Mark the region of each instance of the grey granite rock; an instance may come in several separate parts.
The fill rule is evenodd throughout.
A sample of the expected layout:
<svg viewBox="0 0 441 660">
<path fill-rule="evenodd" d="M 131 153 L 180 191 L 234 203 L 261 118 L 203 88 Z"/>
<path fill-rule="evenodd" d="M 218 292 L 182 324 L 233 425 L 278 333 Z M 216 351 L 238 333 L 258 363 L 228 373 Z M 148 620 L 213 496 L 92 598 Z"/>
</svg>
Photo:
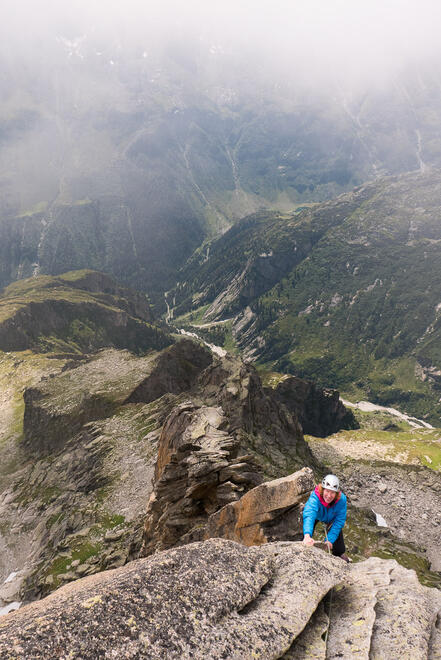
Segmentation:
<svg viewBox="0 0 441 660">
<path fill-rule="evenodd" d="M 387 587 L 390 581 L 390 572 L 396 563 L 392 561 L 385 561 L 378 558 L 371 558 L 366 561 L 352 566 L 344 586 L 334 591 L 330 614 L 329 636 L 327 646 L 327 658 L 332 659 L 352 657 L 362 658 L 368 660 L 371 643 L 372 632 L 375 620 L 375 607 L 377 603 L 377 594 L 379 589 Z"/>
<path fill-rule="evenodd" d="M 5 617 L 0 622 L 0 658 L 47 660 L 64 657 L 86 660 L 100 658 L 159 658 L 168 660 L 186 658 L 200 659 L 215 658 L 280 658 L 304 627 L 326 592 L 344 577 L 345 568 L 338 560 L 312 548 L 293 543 L 270 544 L 261 548 L 247 548 L 228 540 L 212 539 L 207 541 L 159 553 L 152 557 L 135 561 L 121 568 L 93 575 L 63 587 L 46 598 Z"/>
<path fill-rule="evenodd" d="M 249 548 L 226 539 L 209 539 L 133 561 L 120 568 L 92 575 L 62 587 L 43 600 L 33 603 L 0 619 L 0 660 L 89 660 L 119 658 L 173 660 L 251 660 L 257 658 L 264 660 L 312 660 L 362 658 L 373 660 L 440 660 L 441 592 L 419 585 L 414 572 L 403 568 L 393 560 L 386 561 L 376 558 L 351 566 L 315 547 L 306 547 L 302 543 L 280 542 Z"/>
<path fill-rule="evenodd" d="M 329 624 L 329 618 L 325 610 L 324 603 L 321 602 L 303 631 L 296 639 L 290 648 L 283 657 L 283 660 L 326 660 L 326 652 L 327 648 L 326 641 L 326 635 Z"/>
<path fill-rule="evenodd" d="M 427 660 L 429 652 L 429 646 L 435 621 L 441 610 L 441 594 L 438 590 L 426 588 L 419 584 L 415 573 L 406 569 L 395 562 L 390 574 L 390 584 L 378 590 L 375 612 L 376 616 L 373 631 L 370 650 L 370 659 L 375 660 L 386 658 L 397 658 L 409 660 Z"/>
</svg>

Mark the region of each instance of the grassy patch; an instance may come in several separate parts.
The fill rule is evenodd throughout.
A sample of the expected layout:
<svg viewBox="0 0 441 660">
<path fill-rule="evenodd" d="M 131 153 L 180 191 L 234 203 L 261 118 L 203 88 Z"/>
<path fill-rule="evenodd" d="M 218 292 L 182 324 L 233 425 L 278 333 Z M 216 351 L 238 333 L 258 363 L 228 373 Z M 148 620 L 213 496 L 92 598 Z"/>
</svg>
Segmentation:
<svg viewBox="0 0 441 660">
<path fill-rule="evenodd" d="M 354 431 L 341 431 L 331 437 L 333 441 L 347 441 L 356 444 L 366 443 L 366 457 L 369 453 L 369 446 L 376 448 L 384 446 L 383 460 L 394 460 L 401 463 L 416 464 L 423 465 L 437 471 L 441 471 L 441 430 L 437 429 L 399 429 L 395 431 L 389 431 L 366 429 L 359 429 Z M 349 451 L 346 444 L 344 451 Z"/>
<path fill-rule="evenodd" d="M 273 371 L 269 370 L 266 366 L 262 365 L 257 365 L 257 370 L 261 379 L 262 383 L 265 387 L 269 387 L 275 389 L 279 383 L 289 377 L 288 375 Z"/>
<path fill-rule="evenodd" d="M 124 523 L 125 521 L 125 517 L 121 515 L 117 514 L 102 513 L 100 519 L 100 524 L 103 529 L 107 530 L 112 529 Z"/>
<path fill-rule="evenodd" d="M 205 320 L 203 318 L 205 313 L 208 309 L 210 305 L 207 304 L 180 316 L 173 319 L 173 323 L 176 327 L 180 327 L 183 325 L 191 325 L 201 323 Z"/>
<path fill-rule="evenodd" d="M 354 408 L 350 408 L 360 426 L 360 429 L 371 430 L 382 430 L 384 431 L 393 430 L 397 431 L 402 430 L 407 431 L 412 428 L 407 422 L 390 414 L 379 411 L 374 411 L 370 412 L 364 411 Z"/>
<path fill-rule="evenodd" d="M 232 324 L 227 324 L 225 336 L 223 344 L 223 348 L 228 352 L 232 354 L 238 354 L 239 350 L 234 339 L 232 331 Z"/>
</svg>

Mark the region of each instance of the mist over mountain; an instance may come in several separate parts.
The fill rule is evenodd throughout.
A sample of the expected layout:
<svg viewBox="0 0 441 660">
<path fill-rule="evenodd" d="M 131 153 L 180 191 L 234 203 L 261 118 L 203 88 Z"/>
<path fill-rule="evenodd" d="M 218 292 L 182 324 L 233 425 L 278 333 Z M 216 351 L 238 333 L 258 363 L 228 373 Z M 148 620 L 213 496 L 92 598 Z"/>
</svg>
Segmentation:
<svg viewBox="0 0 441 660">
<path fill-rule="evenodd" d="M 177 269 L 204 240 L 225 231 L 236 220 L 263 207 L 288 211 L 302 204 L 325 200 L 377 176 L 441 165 L 441 88 L 434 30 L 439 17 L 434 3 L 422 3 L 416 11 L 412 3 L 393 3 L 387 10 L 378 3 L 357 10 L 341 1 L 333 14 L 318 3 L 272 6 L 265 2 L 212 9 L 194 1 L 184 10 L 176 3 L 110 4 L 105 11 L 95 3 L 75 2 L 68 7 L 20 2 L 12 8 L 6 3 L 0 51 L 3 73 L 0 82 L 0 232 L 2 240 L 2 284 L 37 273 L 60 274 L 68 268 L 99 268 L 138 288 L 163 290 L 172 287 Z"/>
</svg>

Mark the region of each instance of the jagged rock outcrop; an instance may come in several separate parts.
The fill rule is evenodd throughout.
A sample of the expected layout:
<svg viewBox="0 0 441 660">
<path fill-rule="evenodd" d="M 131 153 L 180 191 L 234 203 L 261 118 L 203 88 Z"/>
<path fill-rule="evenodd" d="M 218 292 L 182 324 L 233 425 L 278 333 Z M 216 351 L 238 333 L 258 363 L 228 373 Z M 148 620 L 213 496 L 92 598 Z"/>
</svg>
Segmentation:
<svg viewBox="0 0 441 660">
<path fill-rule="evenodd" d="M 133 391 L 127 399 L 127 403 L 136 403 L 141 401 L 147 403 L 159 398 L 167 393 L 178 394 L 190 389 L 195 383 L 200 373 L 212 363 L 213 356 L 210 350 L 201 345 L 187 339 L 182 339 L 177 343 L 159 354 L 149 374 Z"/>
<path fill-rule="evenodd" d="M 235 501 L 248 489 L 262 481 L 262 476 L 251 455 L 239 456 L 240 439 L 229 434 L 224 430 L 228 422 L 220 407 L 198 407 L 189 402 L 183 404 L 174 410 L 164 426 L 159 443 L 158 457 L 155 472 L 155 487 L 147 508 L 143 554 L 147 555 L 156 550 L 171 547 L 178 543 L 184 543 L 201 535 L 209 514 L 228 502 Z"/>
<path fill-rule="evenodd" d="M 305 468 L 286 477 L 264 483 L 250 490 L 237 501 L 229 504 L 210 516 L 204 538 L 219 537 L 237 541 L 249 546 L 256 545 L 278 540 L 301 540 L 303 536 L 302 529 L 302 509 L 301 504 L 305 502 L 314 486 L 313 471 L 309 468 Z"/>
<path fill-rule="evenodd" d="M 202 372 L 198 381 L 191 391 L 192 398 L 184 401 L 171 412 L 163 427 L 160 439 L 153 490 L 147 509 L 143 549 L 144 554 L 203 538 L 208 517 L 227 504 L 237 501 L 246 492 L 261 482 L 264 477 L 288 472 L 306 462 L 312 461 L 297 421 L 276 400 L 272 392 L 264 389 L 254 368 L 227 356 L 221 359 L 217 358 Z"/>
<path fill-rule="evenodd" d="M 341 429 L 354 429 L 360 427 L 351 410 L 346 409 L 340 399 L 338 391 L 327 388 L 320 388 L 313 382 L 291 376 L 280 381 L 275 389 L 275 393 L 278 400 L 287 406 L 288 410 L 297 417 L 302 426 L 304 433 L 320 437 L 325 437 L 332 434 Z"/>
<path fill-rule="evenodd" d="M 437 621 L 441 607 L 441 593 L 418 584 L 413 572 L 400 568 L 396 562 L 373 559 L 352 567 L 315 548 L 307 548 L 299 543 L 275 543 L 249 548 L 224 539 L 210 539 L 132 562 L 126 566 L 86 578 L 62 588 L 42 601 L 27 606 L 0 620 L 0 659 L 49 659 L 64 657 L 91 660 L 100 657 L 177 659 L 236 658 L 351 658 L 401 658 L 409 660 L 432 660 L 439 656 Z M 324 597 L 336 585 L 331 608 Z"/>
</svg>

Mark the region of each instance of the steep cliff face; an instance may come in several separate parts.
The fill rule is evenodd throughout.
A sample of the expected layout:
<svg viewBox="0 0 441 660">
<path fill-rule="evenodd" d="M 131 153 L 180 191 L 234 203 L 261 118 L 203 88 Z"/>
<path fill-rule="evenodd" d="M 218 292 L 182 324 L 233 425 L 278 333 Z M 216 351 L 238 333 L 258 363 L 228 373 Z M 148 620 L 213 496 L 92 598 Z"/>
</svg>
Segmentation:
<svg viewBox="0 0 441 660">
<path fill-rule="evenodd" d="M 275 394 L 279 401 L 288 407 L 289 411 L 298 418 L 303 430 L 307 434 L 320 437 L 325 437 L 332 434 L 341 429 L 358 428 L 358 424 L 351 410 L 346 408 L 340 400 L 339 393 L 335 390 L 319 388 L 315 383 L 294 377 L 288 377 L 281 380 L 275 389 Z"/>
</svg>

